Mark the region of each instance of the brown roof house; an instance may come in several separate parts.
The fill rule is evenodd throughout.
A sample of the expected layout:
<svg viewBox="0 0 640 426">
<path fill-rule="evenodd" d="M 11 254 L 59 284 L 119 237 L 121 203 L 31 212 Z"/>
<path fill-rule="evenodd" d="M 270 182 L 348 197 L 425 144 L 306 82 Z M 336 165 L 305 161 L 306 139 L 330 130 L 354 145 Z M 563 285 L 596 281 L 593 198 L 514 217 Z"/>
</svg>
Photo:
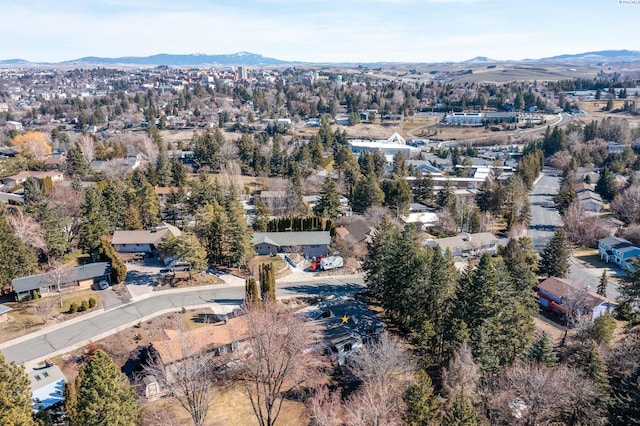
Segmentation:
<svg viewBox="0 0 640 426">
<path fill-rule="evenodd" d="M 166 375 L 166 380 L 174 380 L 174 375 L 180 365 L 192 357 L 204 355 L 220 356 L 225 353 L 230 353 L 241 349 L 242 345 L 249 337 L 249 331 L 245 315 L 241 315 L 195 329 L 186 331 L 171 329 L 164 329 L 165 339 L 157 340 L 150 343 L 149 348 L 149 355 L 154 365 L 161 366 Z M 161 395 L 164 391 L 154 375 L 148 375 L 142 379 L 142 391 L 147 398 L 152 398 Z"/>
<path fill-rule="evenodd" d="M 539 304 L 546 310 L 560 316 L 565 321 L 568 310 L 590 317 L 592 321 L 601 315 L 607 312 L 612 312 L 617 307 L 617 303 L 607 298 L 593 292 L 587 287 L 582 287 L 578 284 L 569 280 L 554 277 L 550 277 L 539 284 L 537 288 Z"/>
<path fill-rule="evenodd" d="M 118 230 L 114 232 L 111 242 L 116 251 L 122 253 L 151 253 L 156 250 L 159 244 L 169 235 L 176 237 L 181 235 L 181 230 L 172 225 L 162 222 L 157 226 L 150 230 L 140 230 L 126 231 Z"/>
<path fill-rule="evenodd" d="M 60 171 L 22 171 L 16 175 L 5 177 L 7 178 L 2 179 L 2 183 L 8 188 L 11 188 L 24 183 L 28 178 L 33 178 L 39 181 L 46 179 L 48 177 L 50 177 L 53 183 L 60 182 L 64 180 L 64 174 Z"/>
</svg>

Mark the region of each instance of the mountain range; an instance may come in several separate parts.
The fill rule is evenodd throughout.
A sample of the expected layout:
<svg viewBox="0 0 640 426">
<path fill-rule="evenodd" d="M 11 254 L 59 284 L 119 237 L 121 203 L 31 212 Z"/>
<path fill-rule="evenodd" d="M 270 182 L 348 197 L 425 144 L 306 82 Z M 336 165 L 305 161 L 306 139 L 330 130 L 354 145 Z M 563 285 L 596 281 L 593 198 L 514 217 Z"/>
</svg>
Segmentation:
<svg viewBox="0 0 640 426">
<path fill-rule="evenodd" d="M 216 55 L 198 54 L 160 54 L 142 57 L 120 57 L 116 58 L 96 57 L 86 57 L 55 63 L 32 62 L 22 59 L 14 59 L 0 60 L 0 66 L 11 66 L 24 67 L 41 65 L 56 66 L 122 65 L 155 66 L 165 65 L 170 66 L 205 66 L 209 65 L 240 66 L 299 65 L 305 64 L 312 65 L 314 63 L 307 62 L 285 61 L 247 52 L 240 52 L 233 54 L 220 54 Z M 605 50 L 575 54 L 565 54 L 551 57 L 536 59 L 526 59 L 522 61 L 530 62 L 587 63 L 640 62 L 640 51 L 624 50 Z M 478 56 L 460 63 L 474 64 L 498 62 L 519 62 L 517 61 L 498 61 L 482 56 Z"/>
</svg>

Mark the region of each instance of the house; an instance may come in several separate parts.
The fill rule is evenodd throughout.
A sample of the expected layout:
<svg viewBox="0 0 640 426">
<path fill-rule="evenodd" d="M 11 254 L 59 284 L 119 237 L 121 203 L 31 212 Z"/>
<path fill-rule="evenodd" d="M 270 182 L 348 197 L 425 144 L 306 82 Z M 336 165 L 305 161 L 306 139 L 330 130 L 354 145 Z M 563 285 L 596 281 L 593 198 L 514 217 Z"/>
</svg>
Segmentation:
<svg viewBox="0 0 640 426">
<path fill-rule="evenodd" d="M 583 288 L 568 280 L 554 277 L 550 277 L 540 283 L 537 287 L 539 304 L 546 310 L 554 313 L 565 319 L 567 308 L 578 312 L 583 315 L 588 315 L 592 321 L 601 315 L 607 312 L 612 313 L 617 306 L 617 303 L 607 298 L 597 294 L 591 291 L 587 288 Z"/>
<path fill-rule="evenodd" d="M 633 259 L 640 255 L 640 247 L 638 247 L 629 241 L 615 236 L 611 236 L 598 240 L 598 251 L 602 260 L 608 263 L 614 263 L 625 270 L 636 271 L 632 264 Z"/>
<path fill-rule="evenodd" d="M 191 187 L 185 187 L 181 188 L 177 187 L 161 187 L 155 186 L 154 191 L 160 204 L 161 205 L 165 205 L 169 196 L 172 194 L 176 194 L 179 193 L 181 189 L 184 191 L 184 195 L 189 196 L 191 191 Z"/>
<path fill-rule="evenodd" d="M 181 231 L 175 226 L 163 222 L 150 230 L 138 230 L 126 231 L 118 230 L 114 232 L 111 242 L 117 252 L 124 253 L 151 253 L 155 251 L 164 238 L 170 235 L 177 237 L 181 235 Z"/>
<path fill-rule="evenodd" d="M 320 201 L 321 195 L 311 195 L 307 196 L 302 197 L 308 206 L 311 211 L 313 211 L 315 207 Z M 342 195 L 339 195 L 340 206 L 339 210 L 345 213 L 349 211 L 349 199 Z"/>
<path fill-rule="evenodd" d="M 41 297 L 58 291 L 58 280 L 62 289 L 68 288 L 75 286 L 82 288 L 87 288 L 92 286 L 95 281 L 108 280 L 110 272 L 110 265 L 106 262 L 97 262 L 71 268 L 67 272 L 61 269 L 52 272 L 12 279 L 11 283 L 16 296 L 16 300 L 20 301 L 31 295 L 32 291 L 37 290 Z"/>
<path fill-rule="evenodd" d="M 384 324 L 366 305 L 348 296 L 329 298 L 320 303 L 307 307 L 301 311 L 310 322 L 318 328 L 320 338 L 315 349 L 325 351 L 331 356 L 332 360 L 340 365 L 344 365 L 348 357 L 361 346 L 375 341 L 384 330 Z"/>
<path fill-rule="evenodd" d="M 262 190 L 259 195 L 260 200 L 266 205 L 271 213 L 272 214 L 277 216 L 281 210 L 286 210 L 287 204 L 287 198 L 286 191 L 280 191 Z"/>
<path fill-rule="evenodd" d="M 11 202 L 18 204 L 22 204 L 24 201 L 24 195 L 9 193 L 4 192 L 0 192 L 0 201 L 8 203 Z"/>
<path fill-rule="evenodd" d="M 8 322 L 9 318 L 8 313 L 13 309 L 3 304 L 0 304 L 0 326 L 1 326 L 7 322 Z"/>
<path fill-rule="evenodd" d="M 327 231 L 307 231 L 305 232 L 257 232 L 253 235 L 252 244 L 257 254 L 261 255 L 265 255 L 277 253 L 299 253 L 308 258 L 328 255 L 328 247 L 331 241 L 330 233 Z"/>
<path fill-rule="evenodd" d="M 626 146 L 617 142 L 613 141 L 608 141 L 607 144 L 607 150 L 609 154 L 623 154 L 626 148 Z"/>
<path fill-rule="evenodd" d="M 444 252 L 448 249 L 454 257 L 463 257 L 478 256 L 485 252 L 495 255 L 497 254 L 498 239 L 491 233 L 485 232 L 476 234 L 463 233 L 453 237 L 437 239 L 430 239 L 426 240 L 426 245 L 433 248 L 438 247 Z"/>
<path fill-rule="evenodd" d="M 368 225 L 365 221 L 360 219 L 352 222 L 346 225 L 341 226 L 335 229 L 336 231 L 341 238 L 347 239 L 355 243 L 367 243 L 371 242 L 371 238 L 374 232 L 374 228 Z"/>
<path fill-rule="evenodd" d="M 58 155 L 53 155 L 49 156 L 44 160 L 44 164 L 45 170 L 49 171 L 54 170 L 63 170 L 67 160 L 65 156 L 57 154 Z"/>
<path fill-rule="evenodd" d="M 234 351 L 238 349 L 241 343 L 247 340 L 249 336 L 249 331 L 246 318 L 243 314 L 229 319 L 200 327 L 195 329 L 183 331 L 174 329 L 164 329 L 165 339 L 151 341 L 150 349 L 159 359 L 165 367 L 178 363 L 192 354 L 204 351 L 215 351 L 220 354 L 226 351 Z"/>
<path fill-rule="evenodd" d="M 55 183 L 60 182 L 64 180 L 64 175 L 62 172 L 53 170 L 44 172 L 38 171 L 23 171 L 15 175 L 6 177 L 7 178 L 2 179 L 2 183 L 8 188 L 12 188 L 18 185 L 22 184 L 29 178 L 33 178 L 38 181 L 42 181 L 48 177 Z"/>
<path fill-rule="evenodd" d="M 30 387 L 32 395 L 32 399 L 35 411 L 41 410 L 64 401 L 63 393 L 64 385 L 67 379 L 59 367 L 48 362 L 45 366 L 33 368 L 28 371 L 28 376 L 30 380 Z"/>
<path fill-rule="evenodd" d="M 592 212 L 598 213 L 603 210 L 605 205 L 600 195 L 601 194 L 596 193 L 594 185 L 588 183 L 580 182 L 574 185 L 574 189 L 576 193 L 579 205 L 582 210 Z"/>
</svg>

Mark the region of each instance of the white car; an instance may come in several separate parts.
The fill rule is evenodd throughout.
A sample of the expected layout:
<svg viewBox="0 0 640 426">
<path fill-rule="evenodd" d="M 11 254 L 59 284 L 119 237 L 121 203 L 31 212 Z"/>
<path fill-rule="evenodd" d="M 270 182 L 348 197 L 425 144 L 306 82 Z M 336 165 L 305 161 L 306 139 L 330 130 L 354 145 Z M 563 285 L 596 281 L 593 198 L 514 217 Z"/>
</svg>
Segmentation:
<svg viewBox="0 0 640 426">
<path fill-rule="evenodd" d="M 97 284 L 97 288 L 100 290 L 104 290 L 109 288 L 109 284 L 106 280 L 102 280 Z"/>
</svg>

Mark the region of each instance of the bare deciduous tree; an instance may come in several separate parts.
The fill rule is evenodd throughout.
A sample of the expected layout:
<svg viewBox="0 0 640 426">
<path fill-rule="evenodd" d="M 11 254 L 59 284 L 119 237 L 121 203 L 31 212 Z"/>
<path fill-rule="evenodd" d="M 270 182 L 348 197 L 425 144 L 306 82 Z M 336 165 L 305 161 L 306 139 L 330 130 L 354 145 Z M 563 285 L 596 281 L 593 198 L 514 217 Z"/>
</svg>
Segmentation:
<svg viewBox="0 0 640 426">
<path fill-rule="evenodd" d="M 45 325 L 57 311 L 56 307 L 56 303 L 54 299 L 50 297 L 49 297 L 38 300 L 36 305 L 32 309 L 35 314 L 42 320 Z"/>
<path fill-rule="evenodd" d="M 475 404 L 479 402 L 480 396 L 479 388 L 480 380 L 480 373 L 479 368 L 475 362 L 470 347 L 465 343 L 455 351 L 449 363 L 448 367 L 443 369 L 442 374 L 442 378 L 443 394 L 450 398 L 464 390 L 471 402 Z"/>
<path fill-rule="evenodd" d="M 56 185 L 50 195 L 50 197 L 53 203 L 62 213 L 65 223 L 65 233 L 69 244 L 78 237 L 80 227 L 82 212 L 82 208 L 81 207 L 84 200 L 84 195 L 83 191 L 77 191 L 69 186 Z"/>
<path fill-rule="evenodd" d="M 24 213 L 22 209 L 16 208 L 9 217 L 10 222 L 14 230 L 15 236 L 27 245 L 41 251 L 46 254 L 50 250 L 45 240 L 44 233 L 39 223 L 35 221 L 32 217 Z"/>
<path fill-rule="evenodd" d="M 637 245 L 640 245 L 640 224 L 632 224 L 627 227 L 623 232 L 623 237 Z"/>
<path fill-rule="evenodd" d="M 89 164 L 95 159 L 95 152 L 96 150 L 95 141 L 92 136 L 86 134 L 81 136 L 76 140 L 82 152 L 85 161 Z"/>
<path fill-rule="evenodd" d="M 248 344 L 251 354 L 244 362 L 242 375 L 244 379 L 246 392 L 250 400 L 255 415 L 260 426 L 272 426 L 278 418 L 286 393 L 294 390 L 317 373 L 317 355 L 310 351 L 311 345 L 316 339 L 315 330 L 299 316 L 275 302 L 270 302 L 251 306 L 246 309 L 247 324 L 249 331 L 249 339 Z"/>
<path fill-rule="evenodd" d="M 635 224 L 640 223 L 640 185 L 633 185 L 626 189 L 613 200 L 611 204 L 612 209 L 617 212 L 624 221 L 628 224 Z"/>
<path fill-rule="evenodd" d="M 597 246 L 597 241 L 602 238 L 606 237 L 609 233 L 607 229 L 603 225 L 603 219 L 593 214 L 582 210 L 577 202 L 573 202 L 566 210 L 563 217 L 564 221 L 564 226 L 567 237 L 572 243 L 579 245 L 592 247 Z"/>
<path fill-rule="evenodd" d="M 602 395 L 593 381 L 589 380 L 578 370 L 562 365 L 551 368 L 540 364 L 528 364 L 515 364 L 493 379 L 485 393 L 488 397 L 486 409 L 492 424 L 529 425 L 564 423 L 573 424 L 602 424 L 603 405 L 601 401 Z"/>
<path fill-rule="evenodd" d="M 403 397 L 415 366 L 411 361 L 405 348 L 397 341 L 391 338 L 387 333 L 383 333 L 377 342 L 362 346 L 357 351 L 349 360 L 348 364 L 351 372 L 362 381 L 362 385 L 346 402 L 346 409 L 350 425 L 389 425 L 402 424 L 402 419 L 405 408 L 405 403 Z"/>
<path fill-rule="evenodd" d="M 343 423 L 341 419 L 342 412 L 341 393 L 340 389 L 332 392 L 325 386 L 321 386 L 315 390 L 314 394 L 307 400 L 307 404 L 312 426 L 341 426 Z"/>
<path fill-rule="evenodd" d="M 62 286 L 72 281 L 75 275 L 75 271 L 73 267 L 69 265 L 61 265 L 57 262 L 53 261 L 52 264 L 52 269 L 45 273 L 41 281 L 45 284 L 49 286 L 54 286 L 57 290 L 59 298 L 59 304 L 61 308 L 63 306 L 62 297 Z"/>
<path fill-rule="evenodd" d="M 149 162 L 153 166 L 155 166 L 159 153 L 159 149 L 155 141 L 146 134 L 138 140 L 136 144 L 136 148 L 143 158 Z"/>
</svg>

